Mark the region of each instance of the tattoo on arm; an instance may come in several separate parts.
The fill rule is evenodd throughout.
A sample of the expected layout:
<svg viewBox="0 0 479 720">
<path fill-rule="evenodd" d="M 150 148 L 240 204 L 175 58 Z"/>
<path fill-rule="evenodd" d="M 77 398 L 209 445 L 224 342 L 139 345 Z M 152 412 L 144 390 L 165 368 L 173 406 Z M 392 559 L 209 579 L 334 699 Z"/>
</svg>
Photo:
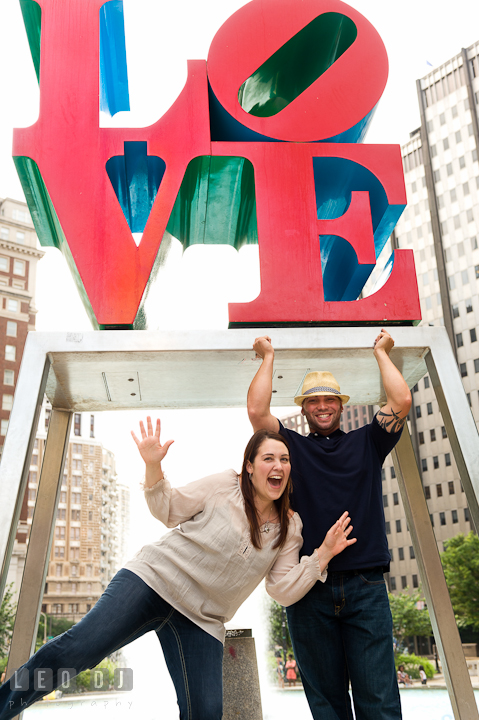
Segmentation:
<svg viewBox="0 0 479 720">
<path fill-rule="evenodd" d="M 384 411 L 384 409 L 380 409 L 377 414 L 377 420 L 380 426 L 387 431 L 391 433 L 395 433 L 402 429 L 406 421 L 406 417 L 401 418 L 398 413 L 391 409 L 390 413 Z"/>
</svg>

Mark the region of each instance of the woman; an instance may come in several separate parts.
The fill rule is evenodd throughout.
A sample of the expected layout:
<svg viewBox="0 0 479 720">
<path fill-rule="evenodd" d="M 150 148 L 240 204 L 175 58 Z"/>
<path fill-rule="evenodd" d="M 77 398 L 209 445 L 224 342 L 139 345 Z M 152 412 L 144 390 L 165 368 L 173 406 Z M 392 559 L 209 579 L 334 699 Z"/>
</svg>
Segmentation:
<svg viewBox="0 0 479 720">
<path fill-rule="evenodd" d="M 294 688 L 297 679 L 296 670 L 297 663 L 294 659 L 292 654 L 288 654 L 288 660 L 285 665 L 286 671 L 286 679 L 288 682 L 288 684 L 290 687 L 292 682 Z"/>
<path fill-rule="evenodd" d="M 74 668 L 76 673 L 95 666 L 105 657 L 151 630 L 157 633 L 177 694 L 181 720 L 219 720 L 222 716 L 222 669 L 224 624 L 266 575 L 269 594 L 284 604 L 295 602 L 311 588 L 318 579 L 325 580 L 325 569 L 330 559 L 356 540 L 347 538 L 351 531 L 348 514 L 344 514 L 329 531 L 322 545 L 309 557 L 304 557 L 298 564 L 298 551 L 302 544 L 300 518 L 290 510 L 288 496 L 291 486 L 289 452 L 284 437 L 268 431 L 258 431 L 246 447 L 241 477 L 231 470 L 196 481 L 182 488 L 171 488 L 163 473 L 162 462 L 172 442 L 160 443 L 160 420 L 154 429 L 148 416 L 147 429 L 140 423 L 141 441 L 132 433 L 145 464 L 145 496 L 152 514 L 173 530 L 158 541 L 146 546 L 118 572 L 92 610 L 74 627 L 45 645 L 25 664 L 23 674 L 30 673 L 29 690 L 13 691 L 8 680 L 0 689 L 0 720 L 8 720 L 46 693 L 34 689 L 34 670 L 40 668 L 51 668 L 54 688 L 62 681 L 56 679 L 59 668 Z"/>
<path fill-rule="evenodd" d="M 398 680 L 398 684 L 402 684 L 406 687 L 412 684 L 409 676 L 405 671 L 405 667 L 401 664 L 398 668 L 397 674 Z"/>
</svg>

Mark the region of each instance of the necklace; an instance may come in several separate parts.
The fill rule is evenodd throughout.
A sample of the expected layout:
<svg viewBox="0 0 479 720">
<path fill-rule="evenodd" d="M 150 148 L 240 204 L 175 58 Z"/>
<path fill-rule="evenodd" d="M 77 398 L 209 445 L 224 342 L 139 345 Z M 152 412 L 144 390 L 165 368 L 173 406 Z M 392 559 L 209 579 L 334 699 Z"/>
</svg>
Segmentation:
<svg viewBox="0 0 479 720">
<path fill-rule="evenodd" d="M 274 506 L 274 502 L 271 506 L 269 514 L 267 519 L 265 523 L 264 524 L 264 529 L 259 531 L 262 532 L 268 533 L 270 532 L 270 528 L 269 523 Z M 260 512 L 260 514 L 262 520 L 262 515 Z"/>
</svg>

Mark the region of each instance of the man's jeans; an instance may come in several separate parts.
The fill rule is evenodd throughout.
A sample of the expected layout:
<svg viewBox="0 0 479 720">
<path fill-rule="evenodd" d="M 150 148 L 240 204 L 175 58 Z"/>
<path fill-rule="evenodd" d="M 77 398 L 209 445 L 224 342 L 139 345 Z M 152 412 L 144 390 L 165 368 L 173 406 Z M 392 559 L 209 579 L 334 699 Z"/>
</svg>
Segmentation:
<svg viewBox="0 0 479 720">
<path fill-rule="evenodd" d="M 95 606 L 81 621 L 66 632 L 47 643 L 23 666 L 29 673 L 29 690 L 17 691 L 11 689 L 9 679 L 0 689 L 0 720 L 9 720 L 48 692 L 34 690 L 34 670 L 38 668 L 51 668 L 53 673 L 53 687 L 57 687 L 57 671 L 62 668 L 74 668 L 76 673 L 94 667 L 110 654 L 152 630 L 158 635 L 169 671 L 176 689 L 181 720 L 222 720 L 222 678 L 223 646 L 221 642 L 207 633 L 173 608 L 136 575 L 128 570 L 122 568 L 115 576 Z M 151 688 L 151 700 L 154 705 L 162 704 L 156 696 L 156 688 Z"/>
<path fill-rule="evenodd" d="M 386 587 L 381 569 L 329 573 L 325 583 L 318 582 L 304 598 L 287 609 L 289 628 L 305 691 L 314 720 L 352 720 L 353 716 L 348 688 L 351 681 L 356 720 L 401 720 L 401 708 L 394 662 L 392 639 L 392 622 Z"/>
</svg>

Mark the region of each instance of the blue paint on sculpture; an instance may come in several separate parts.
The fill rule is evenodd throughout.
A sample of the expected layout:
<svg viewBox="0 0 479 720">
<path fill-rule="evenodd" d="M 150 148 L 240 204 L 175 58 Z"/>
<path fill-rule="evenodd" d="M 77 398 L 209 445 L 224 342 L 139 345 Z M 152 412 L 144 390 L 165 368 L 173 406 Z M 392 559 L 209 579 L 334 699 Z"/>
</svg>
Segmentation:
<svg viewBox="0 0 479 720">
<path fill-rule="evenodd" d="M 318 142 L 339 143 L 361 143 L 365 138 L 376 109 L 377 104 L 365 117 L 349 129 L 344 132 L 334 136 L 325 140 L 321 140 Z"/>
<path fill-rule="evenodd" d="M 132 233 L 142 233 L 144 229 L 166 168 L 165 162 L 159 157 L 147 155 L 147 142 L 124 142 L 124 156 L 114 156 L 107 162 L 106 167 L 107 172 L 130 229 Z"/>
<path fill-rule="evenodd" d="M 120 111 L 130 111 L 126 53 L 123 6 L 123 0 L 109 0 L 100 9 L 100 110 L 111 116 Z"/>
<path fill-rule="evenodd" d="M 367 191 L 369 195 L 375 255 L 378 258 L 405 207 L 405 204 L 397 205 L 389 204 L 383 185 L 373 173 L 363 166 L 341 158 L 330 157 L 326 158 L 313 158 L 313 165 L 318 219 L 332 219 L 342 217 L 349 209 L 352 191 Z M 325 301 L 341 301 L 356 300 L 374 268 L 374 264 L 358 264 L 356 253 L 351 245 L 344 239 L 335 235 L 320 235 L 320 242 Z"/>
<path fill-rule="evenodd" d="M 355 251 L 348 241 L 338 235 L 321 236 L 320 241 L 324 296 L 326 301 L 339 301 L 356 300 L 374 268 L 374 264 L 359 264 Z"/>
</svg>

